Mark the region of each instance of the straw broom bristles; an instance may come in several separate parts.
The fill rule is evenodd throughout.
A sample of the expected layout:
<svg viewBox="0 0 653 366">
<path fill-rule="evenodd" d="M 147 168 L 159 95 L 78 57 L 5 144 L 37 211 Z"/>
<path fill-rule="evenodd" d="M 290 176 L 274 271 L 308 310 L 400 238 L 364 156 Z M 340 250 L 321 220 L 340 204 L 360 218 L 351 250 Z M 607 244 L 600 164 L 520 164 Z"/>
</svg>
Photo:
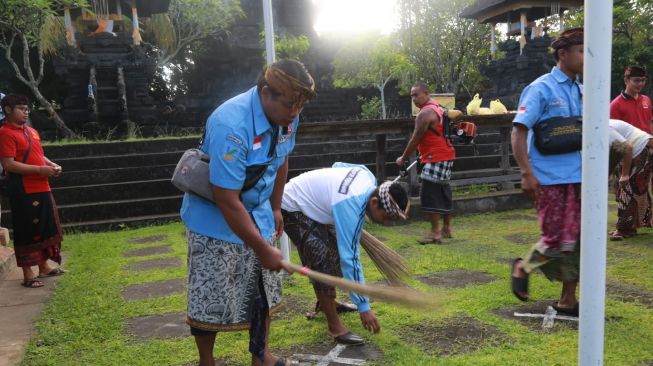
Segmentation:
<svg viewBox="0 0 653 366">
<path fill-rule="evenodd" d="M 368 296 L 376 300 L 404 305 L 409 307 L 418 308 L 431 308 L 437 305 L 436 299 L 432 296 L 407 287 L 388 287 L 363 284 L 356 282 L 314 271 L 287 261 L 282 261 L 283 267 L 290 273 L 297 272 L 313 280 L 336 287 L 342 290 L 354 292 L 361 295 Z"/>
<path fill-rule="evenodd" d="M 405 285 L 405 278 L 409 277 L 410 273 L 406 261 L 402 256 L 365 230 L 362 230 L 360 243 L 380 273 L 393 285 Z"/>
</svg>

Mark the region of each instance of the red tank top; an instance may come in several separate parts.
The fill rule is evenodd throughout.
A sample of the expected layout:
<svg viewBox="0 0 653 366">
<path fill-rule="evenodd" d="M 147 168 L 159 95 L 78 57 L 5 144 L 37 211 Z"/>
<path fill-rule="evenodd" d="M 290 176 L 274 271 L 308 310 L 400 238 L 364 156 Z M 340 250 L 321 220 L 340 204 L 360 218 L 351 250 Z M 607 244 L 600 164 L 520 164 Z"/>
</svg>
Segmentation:
<svg viewBox="0 0 653 366">
<path fill-rule="evenodd" d="M 432 129 L 432 124 L 424 135 L 418 147 L 422 163 L 431 163 L 456 159 L 455 158 L 455 150 L 449 141 L 445 138 L 443 133 L 442 122 L 444 110 L 436 101 L 430 101 L 420 109 L 430 108 L 438 115 L 440 121 L 435 128 L 436 134 Z"/>
</svg>

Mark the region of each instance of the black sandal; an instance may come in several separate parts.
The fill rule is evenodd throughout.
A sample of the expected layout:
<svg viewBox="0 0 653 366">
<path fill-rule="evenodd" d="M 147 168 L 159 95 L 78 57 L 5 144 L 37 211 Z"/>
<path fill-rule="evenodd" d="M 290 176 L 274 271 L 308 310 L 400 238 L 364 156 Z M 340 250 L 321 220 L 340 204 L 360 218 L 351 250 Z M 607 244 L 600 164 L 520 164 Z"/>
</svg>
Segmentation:
<svg viewBox="0 0 653 366">
<path fill-rule="evenodd" d="M 44 283 L 37 278 L 36 277 L 34 278 L 28 279 L 21 283 L 21 284 L 23 287 L 32 288 L 39 288 L 44 286 Z"/>
<path fill-rule="evenodd" d="M 286 366 L 286 362 L 287 362 L 286 358 L 282 357 L 279 357 L 275 363 L 274 366 Z M 289 360 L 290 362 L 290 366 L 300 366 L 300 365 L 299 361 L 293 360 Z"/>
<path fill-rule="evenodd" d="M 515 267 L 519 261 L 523 261 L 523 258 L 516 258 L 513 262 L 511 268 L 511 285 L 512 293 L 520 300 L 524 302 L 528 301 L 528 296 L 524 296 L 519 293 L 528 293 L 528 288 L 529 280 L 528 275 L 526 278 L 514 277 L 512 274 L 514 271 Z"/>
</svg>

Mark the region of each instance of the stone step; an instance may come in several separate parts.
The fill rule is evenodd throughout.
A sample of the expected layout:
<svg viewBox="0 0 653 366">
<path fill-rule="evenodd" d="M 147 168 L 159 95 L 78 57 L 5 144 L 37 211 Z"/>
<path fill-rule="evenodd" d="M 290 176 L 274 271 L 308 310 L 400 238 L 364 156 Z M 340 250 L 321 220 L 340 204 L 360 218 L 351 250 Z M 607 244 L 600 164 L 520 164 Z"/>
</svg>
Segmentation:
<svg viewBox="0 0 653 366">
<path fill-rule="evenodd" d="M 179 194 L 177 188 L 172 185 L 169 178 L 161 179 L 123 182 L 104 184 L 98 184 L 82 186 L 64 187 L 53 188 L 53 194 L 58 205 L 66 205 L 78 203 L 82 196 L 85 203 L 102 202 L 107 201 L 108 196 L 113 200 L 121 200 L 158 197 L 171 196 Z"/>
<path fill-rule="evenodd" d="M 148 215 L 125 218 L 111 219 L 95 220 L 76 223 L 70 223 L 62 224 L 63 232 L 93 232 L 106 231 L 121 230 L 129 228 L 134 228 L 147 226 L 160 225 L 181 220 L 180 219 L 179 212 L 173 213 Z"/>
<path fill-rule="evenodd" d="M 121 219 L 126 219 L 133 217 L 159 215 L 168 215 L 178 213 L 181 206 L 182 196 L 181 191 L 178 194 L 173 196 L 133 199 L 86 203 L 79 203 L 68 205 L 58 205 L 60 217 L 62 224 L 81 224 L 91 221 L 97 221 Z M 7 228 L 11 227 L 11 212 L 7 211 L 2 214 L 2 226 Z"/>
<path fill-rule="evenodd" d="M 0 246 L 0 283 L 6 278 L 10 271 L 16 267 L 16 262 L 14 250 L 6 246 Z"/>
<path fill-rule="evenodd" d="M 44 146 L 46 156 L 51 159 L 77 158 L 81 157 L 102 156 L 111 156 L 128 154 L 157 153 L 175 151 L 183 151 L 189 148 L 196 147 L 198 143 L 199 137 L 187 137 L 189 138 L 167 139 L 160 139 L 141 141 L 101 142 L 89 144 L 48 145 Z"/>
<path fill-rule="evenodd" d="M 67 173 L 82 171 L 89 171 L 101 169 L 109 169 L 148 166 L 171 165 L 176 165 L 184 151 L 171 151 L 169 152 L 146 153 L 102 156 L 79 157 L 58 159 L 51 159 L 62 166 L 64 172 Z"/>
<path fill-rule="evenodd" d="M 81 171 L 65 172 L 60 177 L 51 179 L 50 183 L 52 187 L 68 187 L 125 182 L 146 180 L 171 179 L 176 164 L 164 165 L 120 168 L 108 169 L 101 169 L 86 171 Z"/>
</svg>

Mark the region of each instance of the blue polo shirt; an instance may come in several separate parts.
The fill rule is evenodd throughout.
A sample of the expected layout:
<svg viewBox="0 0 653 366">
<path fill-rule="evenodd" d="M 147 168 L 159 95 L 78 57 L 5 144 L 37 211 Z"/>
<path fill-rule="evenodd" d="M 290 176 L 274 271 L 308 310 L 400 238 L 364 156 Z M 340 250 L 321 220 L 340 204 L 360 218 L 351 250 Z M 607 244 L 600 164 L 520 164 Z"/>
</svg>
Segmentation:
<svg viewBox="0 0 653 366">
<path fill-rule="evenodd" d="M 246 179 L 257 166 L 268 164 L 264 174 L 253 188 L 242 193 L 241 200 L 258 227 L 263 238 L 268 239 L 274 234 L 275 228 L 271 205 L 269 200 L 273 190 L 277 170 L 283 163 L 294 147 L 295 137 L 299 119 L 295 119 L 286 131 L 280 130 L 273 136 L 273 126 L 265 115 L 255 86 L 248 91 L 233 98 L 220 105 L 209 117 L 206 124 L 206 133 L 201 149 L 210 156 L 209 170 L 210 174 L 210 183 L 221 188 L 240 191 Z M 242 244 L 243 242 L 229 227 L 222 213 L 214 203 L 187 193 L 184 197 L 181 209 L 181 216 L 184 223 L 189 230 L 220 240 Z M 270 146 L 273 138 L 277 139 L 276 151 L 269 157 Z"/>
<path fill-rule="evenodd" d="M 528 155 L 535 175 L 541 185 L 551 185 L 577 183 L 581 183 L 581 164 L 582 160 L 580 151 L 562 154 L 550 155 L 542 155 L 534 145 L 532 129 L 537 122 L 554 117 L 563 117 L 582 116 L 582 92 L 583 88 L 578 79 L 573 80 L 555 66 L 551 72 L 538 78 L 523 90 L 520 98 L 518 112 L 512 123 L 525 125 L 528 129 Z"/>
</svg>

